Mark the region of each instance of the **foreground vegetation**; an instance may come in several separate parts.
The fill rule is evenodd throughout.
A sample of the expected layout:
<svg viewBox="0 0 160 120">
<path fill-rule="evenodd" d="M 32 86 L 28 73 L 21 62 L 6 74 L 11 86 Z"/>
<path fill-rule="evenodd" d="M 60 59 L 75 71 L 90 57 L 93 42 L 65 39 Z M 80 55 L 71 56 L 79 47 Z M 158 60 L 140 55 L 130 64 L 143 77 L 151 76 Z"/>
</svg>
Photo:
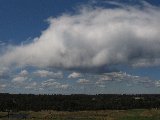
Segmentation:
<svg viewBox="0 0 160 120">
<path fill-rule="evenodd" d="M 160 110 L 152 109 L 135 109 L 131 110 L 107 110 L 89 111 L 79 111 L 75 112 L 59 111 L 41 111 L 37 112 L 29 111 L 15 113 L 18 114 L 29 114 L 29 117 L 25 119 L 28 120 L 160 120 Z M 0 112 L 0 120 L 8 120 L 8 118 L 6 117 L 1 117 L 7 115 L 7 112 Z M 21 119 L 15 118 L 12 119 L 19 120 Z"/>
<path fill-rule="evenodd" d="M 23 94 L 0 94 L 0 111 L 12 110 L 13 111 L 37 111 L 46 110 L 65 111 L 76 111 L 95 110 L 118 110 L 137 109 L 151 109 L 155 108 L 156 109 L 160 109 L 160 94 L 148 94 L 132 95 L 128 95 L 122 94 L 124 95 L 114 94 L 109 94 L 89 95 L 84 95 L 80 94 L 72 95 L 43 95 Z"/>
<path fill-rule="evenodd" d="M 151 94 L 131 95 L 124 95 L 113 94 L 85 95 L 80 94 L 76 95 L 44 95 L 22 94 L 11 94 L 1 93 L 0 96 L 0 120 L 24 120 L 22 119 L 31 120 L 160 120 L 160 94 Z"/>
</svg>

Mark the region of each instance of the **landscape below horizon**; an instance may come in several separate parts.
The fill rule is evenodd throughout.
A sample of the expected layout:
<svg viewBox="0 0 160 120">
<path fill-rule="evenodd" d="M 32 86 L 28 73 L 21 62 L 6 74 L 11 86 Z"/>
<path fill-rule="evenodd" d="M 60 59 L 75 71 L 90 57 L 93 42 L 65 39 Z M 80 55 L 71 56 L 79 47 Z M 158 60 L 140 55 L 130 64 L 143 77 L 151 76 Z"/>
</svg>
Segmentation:
<svg viewBox="0 0 160 120">
<path fill-rule="evenodd" d="M 87 95 L 80 94 L 64 95 L 59 95 L 61 94 L 55 95 L 45 95 L 23 94 L 13 94 L 1 93 L 0 96 L 0 120 L 9 120 L 7 119 L 20 120 L 24 119 L 27 120 L 82 120 L 159 120 L 160 118 L 160 94 L 148 94 L 130 95 L 122 94 L 124 95 L 109 94 Z"/>
</svg>

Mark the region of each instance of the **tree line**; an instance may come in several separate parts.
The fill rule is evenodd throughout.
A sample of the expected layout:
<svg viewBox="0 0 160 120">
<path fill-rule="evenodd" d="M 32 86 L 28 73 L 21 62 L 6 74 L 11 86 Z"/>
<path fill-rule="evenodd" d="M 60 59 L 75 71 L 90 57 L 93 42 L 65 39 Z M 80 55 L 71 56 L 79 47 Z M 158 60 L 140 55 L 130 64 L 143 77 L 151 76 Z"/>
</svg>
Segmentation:
<svg viewBox="0 0 160 120">
<path fill-rule="evenodd" d="M 9 110 L 16 111 L 35 111 L 48 110 L 69 111 L 90 110 L 104 110 L 108 109 L 112 110 L 117 109 L 115 110 L 128 109 L 149 109 L 154 108 L 159 109 L 160 107 L 160 94 L 146 94 L 130 95 L 122 94 L 124 95 L 116 94 L 105 94 L 89 95 L 81 94 L 63 95 L 59 94 L 49 95 L 43 94 L 45 95 L 23 94 L 16 94 L 0 93 L 0 111 L 5 111 Z"/>
</svg>

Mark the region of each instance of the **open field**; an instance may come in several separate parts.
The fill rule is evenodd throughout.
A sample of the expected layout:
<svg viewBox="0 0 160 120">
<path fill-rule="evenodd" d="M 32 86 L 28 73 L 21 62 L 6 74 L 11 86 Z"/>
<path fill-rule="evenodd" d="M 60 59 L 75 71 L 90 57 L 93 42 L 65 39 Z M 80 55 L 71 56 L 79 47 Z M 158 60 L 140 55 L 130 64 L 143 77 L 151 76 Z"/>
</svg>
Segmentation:
<svg viewBox="0 0 160 120">
<path fill-rule="evenodd" d="M 151 110 L 145 109 L 135 109 L 133 110 L 107 110 L 91 111 L 87 111 L 71 112 L 53 111 L 45 111 L 35 112 L 31 111 L 27 112 L 24 112 L 14 113 L 18 115 L 20 114 L 23 115 L 23 114 L 27 114 L 29 115 L 27 119 L 26 117 L 26 120 L 160 120 L 160 110 L 152 109 Z M 2 117 L 7 115 L 7 113 L 5 112 L 0 112 L 0 120 L 8 120 L 8 117 Z M 20 120 L 23 118 L 9 118 L 11 119 L 16 120 Z M 23 119 L 25 119 L 24 117 Z"/>
</svg>

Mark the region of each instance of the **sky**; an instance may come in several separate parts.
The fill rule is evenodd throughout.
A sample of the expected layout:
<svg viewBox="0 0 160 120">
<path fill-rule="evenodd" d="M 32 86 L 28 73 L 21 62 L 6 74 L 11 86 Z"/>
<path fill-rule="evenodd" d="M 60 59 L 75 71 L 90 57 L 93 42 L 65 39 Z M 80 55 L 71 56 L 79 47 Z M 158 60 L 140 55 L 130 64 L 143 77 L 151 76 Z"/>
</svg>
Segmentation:
<svg viewBox="0 0 160 120">
<path fill-rule="evenodd" d="M 33 0 L 0 0 L 0 93 L 52 94 L 160 94 L 160 39 L 159 35 L 160 33 L 160 1 L 156 0 Z"/>
</svg>

